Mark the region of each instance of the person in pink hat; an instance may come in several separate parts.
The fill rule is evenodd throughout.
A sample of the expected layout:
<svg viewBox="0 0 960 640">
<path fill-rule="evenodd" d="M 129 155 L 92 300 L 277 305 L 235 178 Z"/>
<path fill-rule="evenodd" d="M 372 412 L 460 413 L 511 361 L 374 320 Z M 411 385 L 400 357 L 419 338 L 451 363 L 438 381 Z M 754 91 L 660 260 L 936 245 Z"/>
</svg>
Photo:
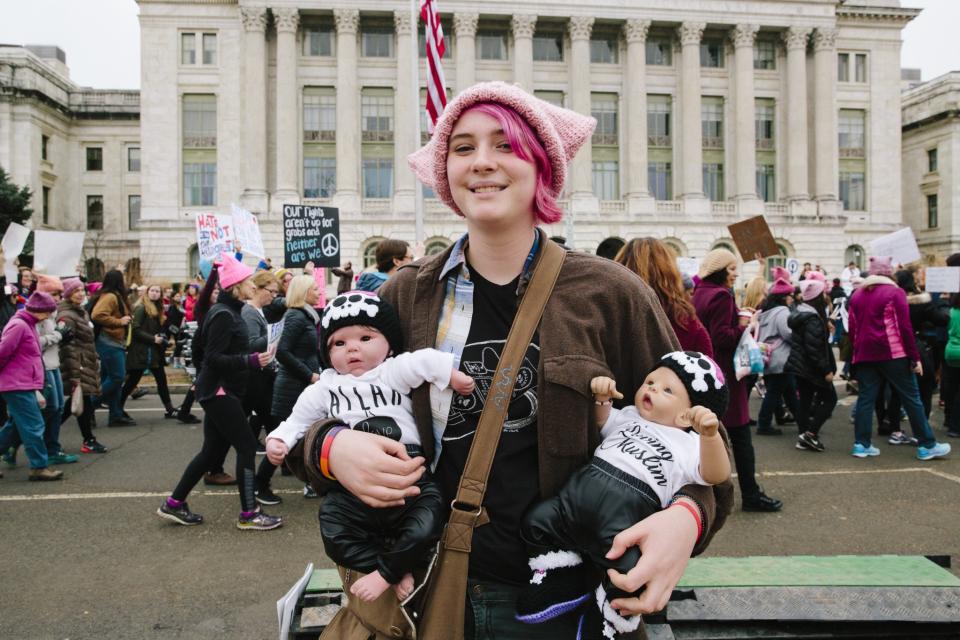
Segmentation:
<svg viewBox="0 0 960 640">
<path fill-rule="evenodd" d="M 592 134 L 596 120 L 537 99 L 521 88 L 501 82 L 485 82 L 466 89 L 448 104 L 428 144 L 409 157 L 410 167 L 465 224 L 466 233 L 446 252 L 405 265 L 379 289 L 381 296 L 397 309 L 408 349 L 435 348 L 454 354 L 456 366 L 476 379 L 477 389 L 488 389 L 528 281 L 550 239 L 537 225 L 559 223 L 564 214 L 559 199 L 571 159 Z M 601 374 L 616 379 L 626 397 L 633 397 L 660 357 L 680 347 L 655 294 L 634 273 L 606 259 L 580 252 L 568 252 L 532 343 L 527 346 L 523 381 L 510 397 L 507 422 L 499 442 L 482 506 L 490 522 L 474 529 L 470 559 L 468 599 L 467 637 L 513 639 L 574 638 L 588 611 L 598 621 L 592 598 L 575 614 L 528 626 L 516 619 L 515 601 L 521 585 L 529 581 L 528 550 L 520 532 L 523 514 L 538 501 L 553 496 L 577 468 L 588 462 L 600 436 L 591 419 L 594 403 L 589 394 L 590 378 Z M 410 458 L 399 443 L 362 432 L 314 425 L 311 440 L 328 452 L 329 474 L 369 506 L 391 506 L 416 493 L 415 483 L 428 463 L 448 500 L 456 491 L 486 398 L 485 392 L 468 401 L 422 387 L 415 389 L 411 400 L 426 456 Z M 628 574 L 612 571 L 607 581 L 629 594 L 611 603 L 626 616 L 657 611 L 666 603 L 692 552 L 705 547 L 732 505 L 731 483 L 712 487 L 685 485 L 670 501 L 671 505 L 621 533 L 608 560 L 612 568 L 627 547 L 639 546 L 642 556 Z M 353 599 L 327 630 L 331 637 L 346 637 L 349 629 L 368 622 L 370 609 Z M 317 468 L 312 455 L 304 463 Z"/>
<path fill-rule="evenodd" d="M 236 450 L 236 469 L 241 507 L 237 527 L 242 530 L 272 530 L 284 524 L 282 518 L 268 515 L 258 507 L 254 492 L 256 440 L 248 424 L 243 403 L 250 371 L 262 369 L 274 359 L 273 351 L 250 353 L 247 326 L 241 315 L 244 302 L 254 294 L 253 269 L 224 251 L 217 269 L 221 291 L 216 302 L 208 311 L 194 341 L 194 356 L 202 361 L 196 382 L 196 396 L 204 410 L 204 440 L 200 451 L 186 467 L 178 484 L 157 510 L 158 516 L 181 525 L 196 525 L 202 523 L 204 517 L 191 511 L 186 502 L 187 496 L 210 468 L 221 462 L 230 446 Z M 206 305 L 206 301 L 201 299 L 197 304 Z"/>
<path fill-rule="evenodd" d="M 790 355 L 790 341 L 792 332 L 788 322 L 794 303 L 795 288 L 786 269 L 779 267 L 774 267 L 771 274 L 774 280 L 770 286 L 758 317 L 758 342 L 766 345 L 767 354 L 763 377 L 766 389 L 757 419 L 757 435 L 781 435 L 783 431 L 771 423 L 779 407 L 786 406 L 792 415 L 796 417 L 798 411 L 795 381 L 792 375 L 784 372 L 784 367 Z M 778 423 L 785 424 L 786 420 L 778 418 Z"/>
</svg>

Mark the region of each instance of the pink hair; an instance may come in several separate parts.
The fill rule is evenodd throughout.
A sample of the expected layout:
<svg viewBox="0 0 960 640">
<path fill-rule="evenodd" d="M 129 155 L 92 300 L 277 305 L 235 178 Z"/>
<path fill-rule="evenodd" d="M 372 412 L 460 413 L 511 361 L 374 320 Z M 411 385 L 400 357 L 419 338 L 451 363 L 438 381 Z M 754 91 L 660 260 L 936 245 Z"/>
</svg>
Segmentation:
<svg viewBox="0 0 960 640">
<path fill-rule="evenodd" d="M 520 159 L 533 163 L 536 167 L 537 177 L 534 198 L 534 213 L 537 220 L 545 224 L 551 224 L 561 220 L 563 212 L 556 200 L 556 195 L 552 193 L 553 171 L 546 151 L 529 124 L 512 109 L 498 103 L 482 102 L 474 105 L 465 110 L 460 117 L 472 111 L 477 111 L 496 119 L 501 126 L 513 150 Z"/>
</svg>

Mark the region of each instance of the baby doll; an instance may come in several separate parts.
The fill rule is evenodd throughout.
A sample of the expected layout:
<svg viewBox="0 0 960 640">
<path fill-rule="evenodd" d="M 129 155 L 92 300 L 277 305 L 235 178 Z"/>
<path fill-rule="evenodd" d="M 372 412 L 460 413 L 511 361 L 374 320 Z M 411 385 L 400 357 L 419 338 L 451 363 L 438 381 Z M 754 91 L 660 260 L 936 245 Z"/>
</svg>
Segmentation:
<svg viewBox="0 0 960 640">
<path fill-rule="evenodd" d="M 330 367 L 300 395 L 289 418 L 267 436 L 266 452 L 271 462 L 279 465 L 291 448 L 317 420 L 337 418 L 351 428 L 391 438 L 405 445 L 411 457 L 423 455 L 420 438 L 413 418 L 410 391 L 428 381 L 443 389 L 449 386 L 465 396 L 473 391 L 474 379 L 454 368 L 454 355 L 429 348 L 397 355 L 402 346 L 399 320 L 393 307 L 372 293 L 353 291 L 338 296 L 324 309 L 321 321 L 321 351 Z M 412 569 L 422 560 L 439 538 L 445 509 L 439 489 L 428 472 L 417 483 L 421 493 L 400 507 L 372 508 L 339 486 L 328 493 L 320 508 L 319 520 L 325 551 L 336 564 L 369 574 L 353 583 L 350 592 L 366 601 L 374 601 L 392 584 L 398 599 L 404 599 L 413 589 Z M 336 434 L 331 430 L 328 441 Z M 321 470 L 325 465 L 321 454 Z"/>
<path fill-rule="evenodd" d="M 531 554 L 532 579 L 517 600 L 517 619 L 527 623 L 540 623 L 586 605 L 578 638 L 613 638 L 618 633 L 633 631 L 639 626 L 640 616 L 623 617 L 609 605 L 614 598 L 628 596 L 605 580 L 598 587 L 583 559 L 598 567 L 625 573 L 636 565 L 640 555 L 638 547 L 631 547 L 617 561 L 605 558 L 615 535 L 668 505 L 676 492 L 686 484 L 718 485 L 730 476 L 730 462 L 719 429 L 718 415 L 724 414 L 729 395 L 720 368 L 702 353 L 676 351 L 663 356 L 636 393 L 635 405 L 619 410 L 611 408 L 612 399 L 622 398 L 612 378 L 593 377 L 590 387 L 595 399 L 595 418 L 602 440 L 590 462 L 573 474 L 556 496 L 534 506 L 525 516 L 521 534 Z M 588 602 L 593 591 L 596 603 Z"/>
</svg>

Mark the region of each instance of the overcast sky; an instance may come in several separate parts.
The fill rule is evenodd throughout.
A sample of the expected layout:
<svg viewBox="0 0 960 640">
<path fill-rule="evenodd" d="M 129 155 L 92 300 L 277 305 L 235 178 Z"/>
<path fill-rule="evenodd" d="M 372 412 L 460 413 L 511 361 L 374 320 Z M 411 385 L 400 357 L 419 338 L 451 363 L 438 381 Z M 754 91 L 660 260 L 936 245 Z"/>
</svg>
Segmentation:
<svg viewBox="0 0 960 640">
<path fill-rule="evenodd" d="M 113 88 L 140 88 L 138 7 L 135 0 L 0 0 L 3 18 L 0 22 L 0 44 L 55 44 L 66 52 L 72 79 L 79 85 L 104 89 Z M 903 32 L 902 67 L 921 67 L 923 80 L 927 80 L 952 70 L 960 70 L 960 44 L 957 37 L 957 28 L 960 23 L 960 0 L 901 0 L 903 6 L 925 8 L 920 16 L 909 24 Z M 889 4 L 895 5 L 899 0 L 890 0 Z"/>
</svg>

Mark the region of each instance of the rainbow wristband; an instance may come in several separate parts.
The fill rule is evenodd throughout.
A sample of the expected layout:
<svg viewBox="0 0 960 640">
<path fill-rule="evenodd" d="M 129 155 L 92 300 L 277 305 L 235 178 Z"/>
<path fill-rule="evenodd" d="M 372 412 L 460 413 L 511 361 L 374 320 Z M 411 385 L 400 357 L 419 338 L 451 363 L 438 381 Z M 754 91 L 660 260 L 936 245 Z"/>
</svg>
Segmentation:
<svg viewBox="0 0 960 640">
<path fill-rule="evenodd" d="M 336 481 L 336 477 L 331 472 L 329 466 L 329 454 L 334 439 L 338 433 L 347 428 L 342 426 L 337 426 L 330 429 L 324 438 L 319 455 L 318 463 L 321 474 L 326 478 L 332 481 Z"/>
</svg>

